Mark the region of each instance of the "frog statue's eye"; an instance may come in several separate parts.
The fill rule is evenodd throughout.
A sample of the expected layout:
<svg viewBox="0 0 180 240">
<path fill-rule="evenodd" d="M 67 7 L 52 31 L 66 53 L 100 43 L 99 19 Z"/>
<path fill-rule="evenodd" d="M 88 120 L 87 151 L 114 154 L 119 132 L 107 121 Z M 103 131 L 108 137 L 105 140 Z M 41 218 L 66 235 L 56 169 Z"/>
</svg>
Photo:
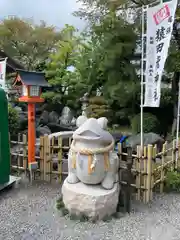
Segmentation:
<svg viewBox="0 0 180 240">
<path fill-rule="evenodd" d="M 79 116 L 76 121 L 76 125 L 78 128 L 83 124 L 86 122 L 87 118 L 88 117 L 81 115 L 83 116 Z"/>
<path fill-rule="evenodd" d="M 102 117 L 97 120 L 99 125 L 100 125 L 101 128 L 105 130 L 106 128 L 107 130 L 107 125 L 108 121 L 107 118 L 103 117 Z"/>
</svg>

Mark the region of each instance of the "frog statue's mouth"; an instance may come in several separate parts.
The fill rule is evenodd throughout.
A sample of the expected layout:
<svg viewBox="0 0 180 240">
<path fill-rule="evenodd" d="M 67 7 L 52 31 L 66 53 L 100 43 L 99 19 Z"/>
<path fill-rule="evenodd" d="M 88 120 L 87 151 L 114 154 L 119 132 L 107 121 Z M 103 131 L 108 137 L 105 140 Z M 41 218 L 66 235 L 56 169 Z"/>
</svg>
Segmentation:
<svg viewBox="0 0 180 240">
<path fill-rule="evenodd" d="M 108 132 L 103 129 L 96 119 L 92 118 L 90 118 L 84 122 L 73 134 L 73 138 L 74 140 L 85 141 L 83 140 L 92 141 L 99 141 L 103 142 L 108 143 L 112 142 L 112 135 Z"/>
<path fill-rule="evenodd" d="M 89 140 L 87 139 L 96 140 L 100 140 L 101 136 L 99 134 L 92 130 L 86 130 L 78 134 L 79 135 L 78 138 L 83 139 Z"/>
</svg>

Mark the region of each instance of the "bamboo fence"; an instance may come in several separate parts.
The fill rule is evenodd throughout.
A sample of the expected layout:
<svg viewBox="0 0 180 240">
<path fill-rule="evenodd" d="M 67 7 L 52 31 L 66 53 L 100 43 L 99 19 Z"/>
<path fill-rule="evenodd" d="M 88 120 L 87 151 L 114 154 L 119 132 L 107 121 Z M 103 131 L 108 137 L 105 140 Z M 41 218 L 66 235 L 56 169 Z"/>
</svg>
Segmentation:
<svg viewBox="0 0 180 240">
<path fill-rule="evenodd" d="M 179 167 L 180 151 L 180 146 L 178 143 L 178 148 L 176 148 L 176 140 L 174 140 L 171 147 L 167 149 L 167 143 L 164 143 L 161 152 L 157 153 L 157 146 L 149 145 L 145 147 L 142 155 L 140 146 L 137 146 L 136 154 L 131 153 L 131 157 L 133 160 L 133 166 L 131 170 L 132 175 L 133 179 L 130 185 L 134 190 L 136 194 L 136 199 L 145 203 L 147 203 L 153 199 L 153 192 L 158 190 L 161 194 L 164 190 L 164 185 L 166 177 L 167 170 L 172 169 Z M 63 183 L 64 176 L 67 176 L 68 172 L 68 167 L 67 158 L 72 138 L 72 136 L 64 138 L 63 136 L 49 138 L 48 136 L 40 136 L 40 143 L 36 147 L 40 150 L 36 157 L 36 161 L 38 162 L 38 168 L 34 176 L 34 180 L 38 179 L 50 182 L 55 181 L 59 183 Z M 18 136 L 18 141 L 11 141 L 11 169 L 21 174 L 21 172 L 28 172 L 27 155 L 28 155 L 27 140 L 26 135 Z M 128 153 L 124 153 L 122 150 L 122 144 L 118 144 L 118 152 L 120 164 L 120 173 L 127 170 L 127 163 Z M 127 179 L 123 179 L 123 174 L 120 174 L 120 184 L 124 186 L 129 182 Z M 15 152 L 12 147 L 15 143 L 18 149 L 17 148 Z M 176 161 L 176 155 L 178 152 L 178 161 Z"/>
<path fill-rule="evenodd" d="M 35 159 L 38 163 L 38 167 L 34 175 L 34 180 L 38 179 L 50 182 L 55 180 L 57 182 L 62 183 L 64 175 L 65 177 L 68 173 L 68 169 L 67 156 L 70 146 L 72 137 L 66 137 L 60 136 L 58 137 L 54 136 L 50 140 L 48 136 L 40 136 L 40 142 L 36 146 L 37 149 Z M 27 136 L 18 134 L 18 141 L 10 141 L 11 145 L 11 167 L 12 171 L 17 173 L 19 176 L 23 172 L 28 172 L 28 155 Z"/>
<path fill-rule="evenodd" d="M 172 143 L 172 147 L 167 148 L 167 142 L 163 144 L 162 151 L 157 154 L 157 146 L 149 145 L 144 147 L 143 153 L 142 154 L 140 146 L 137 146 L 137 154 L 132 154 L 133 162 L 133 166 L 131 170 L 133 179 L 131 186 L 135 191 L 136 195 L 136 200 L 146 203 L 150 202 L 153 198 L 153 193 L 154 191 L 158 192 L 163 193 L 165 184 L 166 176 L 167 171 L 170 170 L 177 169 L 179 166 L 180 154 L 179 156 L 180 150 L 180 146 L 178 142 L 178 148 L 176 148 L 176 139 Z M 120 172 L 127 169 L 126 164 L 126 160 L 125 155 L 127 157 L 128 154 L 122 152 L 122 144 L 119 144 L 118 149 L 119 156 L 120 162 Z M 123 176 L 120 180 L 121 185 L 127 185 L 127 182 L 123 181 Z M 176 158 L 176 154 L 178 154 L 177 156 Z"/>
</svg>

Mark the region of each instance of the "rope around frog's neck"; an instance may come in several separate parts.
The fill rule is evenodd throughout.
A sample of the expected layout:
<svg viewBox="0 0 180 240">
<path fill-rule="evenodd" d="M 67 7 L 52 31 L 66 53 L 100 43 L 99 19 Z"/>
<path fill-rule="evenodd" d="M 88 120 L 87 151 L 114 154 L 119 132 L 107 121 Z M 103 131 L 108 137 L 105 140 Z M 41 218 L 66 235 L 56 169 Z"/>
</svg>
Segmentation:
<svg viewBox="0 0 180 240">
<path fill-rule="evenodd" d="M 102 148 L 103 147 L 99 148 L 77 148 L 75 145 L 75 140 L 72 141 L 71 147 L 71 151 L 75 152 L 76 153 L 80 153 L 84 155 L 88 155 L 101 154 L 108 152 L 111 152 L 109 151 L 113 150 L 114 146 L 115 143 L 113 137 L 112 139 L 112 143 L 111 141 L 110 145 L 107 146 Z"/>
<path fill-rule="evenodd" d="M 88 157 L 88 173 L 90 174 L 94 171 L 97 160 L 97 154 L 104 154 L 104 161 L 105 169 L 107 172 L 110 166 L 109 157 L 109 152 L 113 150 L 114 149 L 114 145 L 115 143 L 113 138 L 112 137 L 112 141 L 108 146 L 101 148 L 77 148 L 75 145 L 75 140 L 73 140 L 71 146 L 70 150 L 70 154 L 72 157 L 72 168 L 76 168 L 76 155 L 78 154 L 87 155 Z"/>
</svg>

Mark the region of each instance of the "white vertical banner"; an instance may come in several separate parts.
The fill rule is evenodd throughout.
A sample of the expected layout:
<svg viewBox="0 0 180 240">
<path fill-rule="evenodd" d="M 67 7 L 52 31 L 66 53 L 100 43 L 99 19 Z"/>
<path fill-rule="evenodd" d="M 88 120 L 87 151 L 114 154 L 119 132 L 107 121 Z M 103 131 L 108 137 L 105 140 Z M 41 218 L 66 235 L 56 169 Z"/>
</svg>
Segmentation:
<svg viewBox="0 0 180 240">
<path fill-rule="evenodd" d="M 0 60 L 0 87 L 4 89 L 6 91 L 7 91 L 6 82 L 6 65 L 7 59 L 3 59 L 5 60 Z"/>
<path fill-rule="evenodd" d="M 173 27 L 175 16 L 176 9 L 178 0 L 173 0 L 166 3 L 162 3 L 155 6 L 147 9 L 147 22 L 146 45 L 146 61 L 145 84 L 145 92 L 144 107 L 159 107 L 160 103 L 161 91 L 161 81 L 163 73 L 165 62 L 167 58 Z"/>
</svg>

